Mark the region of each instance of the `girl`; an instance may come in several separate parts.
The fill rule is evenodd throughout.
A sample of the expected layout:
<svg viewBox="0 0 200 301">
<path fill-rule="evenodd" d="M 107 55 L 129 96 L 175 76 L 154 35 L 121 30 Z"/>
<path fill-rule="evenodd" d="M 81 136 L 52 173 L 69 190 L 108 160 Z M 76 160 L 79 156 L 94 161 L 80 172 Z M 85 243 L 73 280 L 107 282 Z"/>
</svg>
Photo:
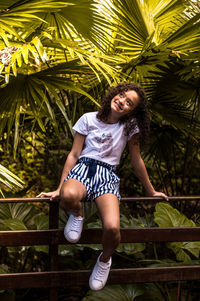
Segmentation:
<svg viewBox="0 0 200 301">
<path fill-rule="evenodd" d="M 128 143 L 132 165 L 137 175 L 141 181 L 149 196 L 160 196 L 167 200 L 168 198 L 164 193 L 155 191 L 150 181 L 143 161 L 140 154 L 139 144 L 139 140 L 146 141 L 149 129 L 149 120 L 147 107 L 147 103 L 144 91 L 140 86 L 133 83 L 122 83 L 114 87 L 112 87 L 103 100 L 101 107 L 98 112 L 92 112 L 84 114 L 73 127 L 75 133 L 73 145 L 65 163 L 59 186 L 55 191 L 47 193 L 40 193 L 37 197 L 50 197 L 50 199 L 60 197 L 61 201 L 61 205 L 70 215 L 64 230 L 64 235 L 67 240 L 73 243 L 77 242 L 80 238 L 83 225 L 83 214 L 81 200 L 85 199 L 95 201 L 101 217 L 103 229 L 103 235 L 102 239 L 103 251 L 99 256 L 96 264 L 90 277 L 89 284 L 91 289 L 96 290 L 102 289 L 106 283 L 111 265 L 111 255 L 120 242 L 120 223 L 119 202 L 120 198 L 119 189 L 119 178 L 114 172 L 116 167 L 119 163 L 121 155 L 127 143 Z"/>
</svg>

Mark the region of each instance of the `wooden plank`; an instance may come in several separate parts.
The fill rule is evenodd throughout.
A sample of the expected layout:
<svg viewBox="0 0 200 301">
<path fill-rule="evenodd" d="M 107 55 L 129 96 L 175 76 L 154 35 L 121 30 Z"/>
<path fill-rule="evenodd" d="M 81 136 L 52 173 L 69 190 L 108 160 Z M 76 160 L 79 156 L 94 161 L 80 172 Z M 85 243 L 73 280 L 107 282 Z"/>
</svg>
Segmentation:
<svg viewBox="0 0 200 301">
<path fill-rule="evenodd" d="M 52 238 L 52 231 L 54 230 L 30 230 L 26 231 L 0 231 L 0 246 L 20 246 L 39 245 L 48 245 L 53 243 Z"/>
<path fill-rule="evenodd" d="M 153 201 L 157 202 L 159 201 L 163 201 L 165 200 L 161 197 L 123 197 L 122 196 L 121 201 L 125 202 L 129 202 L 146 201 Z M 198 201 L 200 200 L 200 196 L 171 196 L 173 197 L 169 197 L 169 201 Z"/>
<path fill-rule="evenodd" d="M 88 286 L 88 282 L 91 271 L 87 270 L 79 270 L 77 271 L 60 271 L 42 272 L 26 273 L 4 274 L 0 274 L 0 289 L 11 289 L 34 288 L 51 288 L 72 286 L 72 287 L 77 285 L 80 286 L 84 285 Z M 154 282 L 176 281 L 191 280 L 200 280 L 200 266 L 176 266 L 174 267 L 166 267 L 144 268 L 117 269 L 111 270 L 108 280 L 108 284 L 116 284 Z"/>
<path fill-rule="evenodd" d="M 152 242 L 193 241 L 200 241 L 200 227 L 187 227 L 181 228 L 177 227 L 169 228 L 161 228 L 153 227 L 151 228 L 125 228 L 121 229 L 121 233 L 122 237 L 121 242 L 124 243 L 133 242 L 131 243 L 142 242 Z M 0 231 L 0 246 L 18 246 L 41 245 L 71 244 L 64 239 L 63 229 L 52 229 L 50 230 L 39 230 L 17 231 Z M 102 229 L 84 229 L 81 238 L 78 243 L 81 244 L 88 244 L 101 243 Z"/>
<path fill-rule="evenodd" d="M 51 203 L 52 202 L 59 202 L 59 199 L 50 200 L 49 198 L 38 198 L 34 197 L 32 198 L 0 198 L 0 203 L 17 203 L 15 202 L 22 203 L 43 202 Z M 163 201 L 163 198 L 159 197 L 122 197 L 121 200 L 123 202 L 128 202 L 147 201 L 155 201 L 155 202 L 159 201 Z M 171 196 L 170 198 L 169 196 L 169 201 L 184 201 L 184 200 L 188 201 L 192 201 L 196 200 L 196 201 L 200 200 L 200 196 Z"/>
<path fill-rule="evenodd" d="M 40 203 L 44 202 L 48 203 L 53 202 L 59 202 L 59 199 L 55 199 L 50 201 L 50 199 L 48 198 L 38 198 L 34 197 L 32 198 L 0 198 L 0 203 L 34 203 L 32 202 L 36 203 Z"/>
<path fill-rule="evenodd" d="M 200 266 L 174 266 L 172 267 L 163 267 L 145 268 L 127 269 L 123 269 L 113 270 L 109 278 L 108 283 L 116 284 L 119 283 L 134 283 L 155 282 L 172 281 L 195 280 L 199 280 L 200 278 Z"/>
</svg>

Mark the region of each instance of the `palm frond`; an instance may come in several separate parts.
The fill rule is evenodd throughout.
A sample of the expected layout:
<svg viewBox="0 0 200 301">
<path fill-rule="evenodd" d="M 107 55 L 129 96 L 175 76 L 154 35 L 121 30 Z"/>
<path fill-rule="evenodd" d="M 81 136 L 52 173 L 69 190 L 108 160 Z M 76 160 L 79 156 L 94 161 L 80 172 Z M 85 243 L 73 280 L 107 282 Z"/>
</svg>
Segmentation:
<svg viewBox="0 0 200 301">
<path fill-rule="evenodd" d="M 160 119 L 160 121 L 165 120 L 166 123 L 171 125 L 177 128 L 185 133 L 193 133 L 193 135 L 199 135 L 200 123 L 197 115 L 195 106 L 196 104 L 196 98 L 198 87 L 195 82 L 188 81 L 188 82 L 180 78 L 179 73 L 182 69 L 182 64 L 168 64 L 167 68 L 162 66 L 157 66 L 160 70 L 150 72 L 152 75 L 147 78 L 143 80 L 142 84 L 145 88 L 146 93 L 151 103 L 150 105 L 152 113 Z"/>
<path fill-rule="evenodd" d="M 10 75 L 12 75 L 17 76 L 18 68 L 19 70 L 24 62 L 27 66 L 28 64 L 35 65 L 34 69 L 38 69 L 41 62 L 46 63 L 48 59 L 46 52 L 39 38 L 35 37 L 30 43 L 27 43 L 22 45 L 18 47 L 15 46 L 11 47 L 4 47 L 0 52 L 1 68 L 1 72 L 5 77 L 5 82 L 8 83 Z M 30 73 L 30 68 L 29 71 Z"/>
<path fill-rule="evenodd" d="M 169 49 L 176 50 L 197 50 L 199 42 L 199 33 L 198 29 L 199 15 L 198 10 L 194 11 L 193 14 L 186 14 L 187 8 L 190 12 L 192 10 L 189 4 L 182 0 L 154 1 L 148 1 L 136 0 L 132 1 L 128 0 L 124 1 L 118 0 L 113 0 L 112 5 L 107 2 L 103 7 L 105 11 L 110 12 L 110 18 L 112 21 L 112 33 L 114 37 L 114 45 L 118 52 L 132 58 L 137 58 L 142 53 L 144 53 L 144 49 L 148 49 L 147 45 L 152 48 L 160 47 L 162 50 L 167 47 Z M 184 47 L 186 36 L 190 38 L 188 40 Z"/>
<path fill-rule="evenodd" d="M 171 47 L 170 48 L 175 50 L 179 50 L 183 52 L 186 51 L 190 52 L 199 50 L 200 36 L 199 27 L 200 17 L 200 13 L 199 13 L 193 17 L 189 20 L 180 28 L 176 31 L 163 42 L 167 44 L 167 47 Z"/>
<path fill-rule="evenodd" d="M 11 189 L 15 186 L 20 187 L 18 188 L 23 188 L 22 184 L 24 184 L 24 182 L 18 177 L 2 165 L 0 163 L 0 183 L 1 183 Z"/>
<path fill-rule="evenodd" d="M 99 1 L 93 0 L 85 0 L 77 2 L 76 0 L 71 0 L 70 2 L 75 4 L 63 9 L 58 13 L 71 23 L 79 34 L 81 34 L 84 39 L 88 40 L 98 47 L 101 51 L 105 51 L 105 46 L 108 42 L 108 39 L 106 35 L 106 29 L 109 25 L 109 23 L 104 16 L 100 13 L 99 8 Z"/>
<path fill-rule="evenodd" d="M 94 77 L 94 75 L 91 71 L 91 69 L 86 66 L 81 66 L 77 60 L 75 61 L 59 65 L 36 73 L 28 75 L 18 74 L 18 76 L 10 81 L 5 87 L 0 90 L 0 100 L 1 104 L 0 111 L 1 116 L 0 125 L 0 133 L 3 133 L 7 128 L 8 132 L 8 138 L 14 126 L 15 130 L 14 141 L 14 150 L 16 150 L 20 138 L 18 129 L 21 125 L 22 120 L 22 116 L 27 116 L 27 112 L 31 111 L 41 131 L 45 131 L 45 122 L 47 118 L 50 121 L 54 128 L 54 130 L 58 132 L 58 124 L 59 120 L 56 119 L 55 112 L 55 106 L 59 109 L 63 117 L 66 121 L 72 136 L 73 134 L 71 116 L 68 116 L 66 106 L 60 94 L 61 92 L 66 90 L 78 93 L 83 95 L 89 99 L 97 106 L 100 104 L 89 94 L 87 92 L 89 85 L 89 81 L 87 85 L 83 86 L 77 81 L 75 85 L 75 78 L 81 76 L 84 71 L 88 75 L 88 79 Z"/>
<path fill-rule="evenodd" d="M 35 0 L 31 0 L 27 1 L 16 1 L 11 5 L 1 10 L 1 23 L 12 27 L 22 27 L 23 29 L 24 24 L 22 23 L 32 21 L 36 19 L 42 21 L 43 23 L 43 19 L 39 18 L 39 13 L 50 11 L 55 11 L 70 5 L 70 3 L 54 1 L 55 0 L 39 0 L 41 1 Z"/>
</svg>

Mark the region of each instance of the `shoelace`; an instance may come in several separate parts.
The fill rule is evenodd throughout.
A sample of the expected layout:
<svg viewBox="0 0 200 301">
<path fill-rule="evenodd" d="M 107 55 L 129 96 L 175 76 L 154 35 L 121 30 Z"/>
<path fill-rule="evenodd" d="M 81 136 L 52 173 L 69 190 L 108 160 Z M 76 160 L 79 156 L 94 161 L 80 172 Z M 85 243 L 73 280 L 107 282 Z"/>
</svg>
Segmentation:
<svg viewBox="0 0 200 301">
<path fill-rule="evenodd" d="M 75 231 L 78 232 L 79 231 L 82 220 L 81 220 L 74 218 L 72 223 L 71 230 L 71 231 Z"/>
<path fill-rule="evenodd" d="M 105 273 L 109 267 L 106 268 L 105 266 L 105 268 L 99 265 L 98 268 L 97 272 L 94 278 L 97 280 L 102 281 L 102 280 L 104 277 Z"/>
</svg>

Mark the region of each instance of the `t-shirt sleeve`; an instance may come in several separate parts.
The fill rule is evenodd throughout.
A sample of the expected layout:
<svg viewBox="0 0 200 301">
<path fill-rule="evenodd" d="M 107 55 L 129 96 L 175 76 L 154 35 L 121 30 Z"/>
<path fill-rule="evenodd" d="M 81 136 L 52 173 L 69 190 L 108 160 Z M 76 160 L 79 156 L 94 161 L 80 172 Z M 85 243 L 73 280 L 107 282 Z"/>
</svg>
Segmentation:
<svg viewBox="0 0 200 301">
<path fill-rule="evenodd" d="M 128 135 L 128 142 L 132 137 L 132 136 L 140 132 L 139 127 L 137 125 L 133 128 L 135 129 L 132 129 Z"/>
<path fill-rule="evenodd" d="M 78 132 L 79 133 L 83 135 L 88 135 L 88 124 L 86 114 L 85 114 L 81 116 L 75 124 L 72 129 L 73 129 L 74 133 Z"/>
</svg>

